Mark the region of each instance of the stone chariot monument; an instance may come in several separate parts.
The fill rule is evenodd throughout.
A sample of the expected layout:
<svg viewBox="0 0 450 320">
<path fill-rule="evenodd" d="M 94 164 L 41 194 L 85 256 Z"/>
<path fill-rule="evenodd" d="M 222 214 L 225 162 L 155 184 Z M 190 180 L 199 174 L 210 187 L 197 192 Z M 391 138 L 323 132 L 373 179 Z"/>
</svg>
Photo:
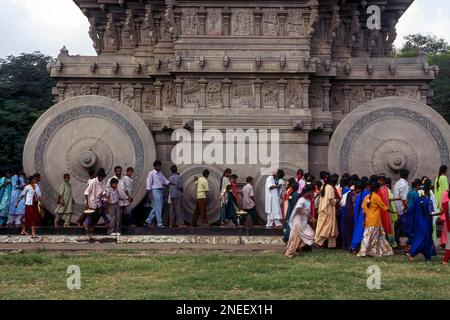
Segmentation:
<svg viewBox="0 0 450 320">
<path fill-rule="evenodd" d="M 166 176 L 171 162 L 171 151 L 176 143 L 171 139 L 172 131 L 181 128 L 192 130 L 192 122 L 202 120 L 203 130 L 233 128 L 278 129 L 280 137 L 280 167 L 292 176 L 299 167 L 316 174 L 325 169 L 342 174 L 348 172 L 366 175 L 383 172 L 395 178 L 401 168 L 408 168 L 413 176 L 434 175 L 440 164 L 449 164 L 450 126 L 426 104 L 430 95 L 429 84 L 438 72 L 438 67 L 429 65 L 424 54 L 414 58 L 390 58 L 396 34 L 396 23 L 414 0 L 277 0 L 226 1 L 222 0 L 73 0 L 90 22 L 89 34 L 98 56 L 71 55 L 64 47 L 50 73 L 58 82 L 53 91 L 56 104 L 39 119 L 30 132 L 24 151 L 24 166 L 27 172 L 40 172 L 43 177 L 43 203 L 51 211 L 56 207 L 57 187 L 66 171 L 71 174 L 77 210 L 81 211 L 89 169 L 103 167 L 111 176 L 115 165 L 135 167 L 134 186 L 136 201 L 144 198 L 146 177 L 155 159 L 163 160 Z M 228 166 L 240 176 L 241 184 L 248 175 L 254 176 L 259 212 L 264 219 L 263 194 L 265 177 L 261 175 L 258 165 L 227 164 L 219 165 L 186 164 L 179 167 L 184 178 L 186 215 L 188 220 L 194 209 L 195 197 L 193 178 L 207 168 L 211 171 L 209 211 L 211 222 L 218 220 L 219 182 L 223 170 Z M 368 29 L 369 5 L 378 5 L 381 13 L 381 29 Z"/>
</svg>

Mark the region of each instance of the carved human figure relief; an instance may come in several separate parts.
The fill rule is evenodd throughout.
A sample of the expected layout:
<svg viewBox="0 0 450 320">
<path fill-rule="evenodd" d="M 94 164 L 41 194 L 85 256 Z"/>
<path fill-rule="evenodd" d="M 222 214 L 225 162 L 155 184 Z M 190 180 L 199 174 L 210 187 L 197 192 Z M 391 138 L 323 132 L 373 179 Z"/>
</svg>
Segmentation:
<svg viewBox="0 0 450 320">
<path fill-rule="evenodd" d="M 221 35 L 221 24 L 222 22 L 221 11 L 220 9 L 212 8 L 208 8 L 207 11 L 207 25 L 206 27 L 207 31 L 206 31 L 208 35 Z"/>
<path fill-rule="evenodd" d="M 209 106 L 220 107 L 222 104 L 222 81 L 220 80 L 210 80 L 208 83 L 206 91 L 207 93 L 207 105 Z"/>
<path fill-rule="evenodd" d="M 155 91 L 153 86 L 151 86 L 145 88 L 143 94 L 143 111 L 146 112 L 155 109 L 156 105 L 156 100 Z"/>
<path fill-rule="evenodd" d="M 94 17 L 90 17 L 92 18 L 89 18 L 90 27 L 89 28 L 89 35 L 93 42 L 93 46 L 97 53 L 98 54 L 102 53 L 101 52 L 101 39 L 100 35 L 98 31 L 98 28 L 96 24 L 96 20 Z"/>
<path fill-rule="evenodd" d="M 196 80 L 185 80 L 183 87 L 183 98 L 184 106 L 193 108 L 194 107 L 198 107 L 199 103 L 199 88 L 198 84 Z"/>
<path fill-rule="evenodd" d="M 234 108 L 250 108 L 254 107 L 255 101 L 253 92 L 253 88 L 252 84 L 247 81 L 233 81 L 232 85 L 231 94 L 231 106 Z"/>
<path fill-rule="evenodd" d="M 183 8 L 182 11 L 181 26 L 183 35 L 196 35 L 197 33 L 197 25 L 198 27 L 197 18 L 197 10 L 194 8 Z"/>
<path fill-rule="evenodd" d="M 135 100 L 134 90 L 132 86 L 131 85 L 127 85 L 123 87 L 121 91 L 122 95 L 122 97 L 121 99 L 123 103 L 133 109 L 134 108 Z"/>
<path fill-rule="evenodd" d="M 142 24 L 141 35 L 141 41 L 142 43 L 147 45 L 156 43 L 157 38 L 156 35 L 156 31 L 154 23 L 153 12 L 151 5 L 147 5 L 146 8 L 144 19 Z"/>
<path fill-rule="evenodd" d="M 263 35 L 268 36 L 276 36 L 278 32 L 278 20 L 277 13 L 275 10 L 271 9 L 266 9 L 265 11 L 264 9 L 263 20 Z"/>
<path fill-rule="evenodd" d="M 137 45 L 137 33 L 135 27 L 134 18 L 134 14 L 132 10 L 127 10 L 126 12 L 126 16 L 122 33 L 122 43 L 123 47 L 130 48 L 135 48 Z"/>
<path fill-rule="evenodd" d="M 301 108 L 302 106 L 301 82 L 298 80 L 291 80 L 293 81 L 288 81 L 288 84 L 286 89 L 287 105 L 288 108 Z"/>
<path fill-rule="evenodd" d="M 175 87 L 173 83 L 171 82 L 165 82 L 162 88 L 162 95 L 163 105 L 166 106 L 174 106 L 175 104 Z"/>
<path fill-rule="evenodd" d="M 104 49 L 107 51 L 117 51 L 119 45 L 118 41 L 118 37 L 116 28 L 113 16 L 112 14 L 108 14 L 107 24 L 106 24 L 104 40 Z"/>
<path fill-rule="evenodd" d="M 252 18 L 250 10 L 246 9 L 235 9 L 232 13 L 232 33 L 233 35 L 237 35 L 246 36 L 251 35 L 252 29 Z"/>
<path fill-rule="evenodd" d="M 276 83 L 272 81 L 265 81 L 263 84 L 262 89 L 263 101 L 263 105 L 266 107 L 277 107 L 277 103 L 278 91 Z"/>
</svg>

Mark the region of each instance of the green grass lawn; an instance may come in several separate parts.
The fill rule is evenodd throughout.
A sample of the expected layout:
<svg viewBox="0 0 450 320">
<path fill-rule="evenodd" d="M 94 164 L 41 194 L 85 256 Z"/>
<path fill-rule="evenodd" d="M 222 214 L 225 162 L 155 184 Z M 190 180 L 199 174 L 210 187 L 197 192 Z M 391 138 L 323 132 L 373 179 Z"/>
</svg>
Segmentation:
<svg viewBox="0 0 450 320">
<path fill-rule="evenodd" d="M 441 266 L 439 257 L 435 257 L 430 264 L 420 261 L 410 264 L 404 256 L 399 256 L 380 259 L 359 258 L 340 251 L 323 251 L 310 253 L 291 259 L 276 254 L 208 253 L 189 253 L 155 254 L 133 251 L 121 251 L 74 253 L 53 253 L 40 251 L 33 253 L 9 253 L 0 255 L 0 299 L 450 299 L 450 267 Z M 382 269 L 381 290 L 370 290 L 366 288 L 367 268 L 375 263 Z M 66 286 L 66 268 L 70 265 L 78 265 L 81 269 L 81 290 L 68 290 Z"/>
</svg>

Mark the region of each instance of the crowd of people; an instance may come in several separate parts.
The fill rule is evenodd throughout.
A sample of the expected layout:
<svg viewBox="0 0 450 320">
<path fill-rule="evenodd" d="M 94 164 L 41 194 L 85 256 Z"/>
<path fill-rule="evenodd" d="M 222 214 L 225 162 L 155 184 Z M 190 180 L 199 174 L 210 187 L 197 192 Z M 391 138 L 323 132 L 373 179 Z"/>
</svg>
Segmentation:
<svg viewBox="0 0 450 320">
<path fill-rule="evenodd" d="M 433 181 L 427 177 L 413 180 L 409 185 L 409 170 L 400 170 L 400 180 L 393 185 L 391 179 L 383 174 L 368 177 L 346 174 L 341 176 L 323 171 L 318 179 L 300 169 L 295 177 L 286 178 L 283 170 L 279 169 L 266 179 L 264 205 L 267 223 L 264 227 L 285 229 L 283 239 L 286 244 L 286 256 L 293 257 L 298 251 L 309 251 L 315 247 L 344 249 L 363 257 L 372 256 L 376 257 L 393 255 L 396 248 L 406 248 L 412 262 L 420 252 L 428 262 L 436 253 L 435 242 L 446 249 L 443 263 L 447 265 L 450 258 L 449 187 L 447 176 L 447 168 L 444 164 Z M 107 180 L 105 169 L 90 170 L 85 193 L 85 210 L 76 221 L 72 221 L 74 203 L 69 173 L 63 175 L 55 212 L 54 224 L 85 226 L 87 233 L 92 234 L 100 218 L 106 223 L 109 235 L 120 235 L 122 222 L 134 227 L 132 208 L 134 199 L 132 190 L 134 169 L 130 166 L 124 173 L 122 167 L 116 165 L 113 176 Z M 41 190 L 39 172 L 27 178 L 22 169 L 16 173 L 8 172 L 0 179 L 0 226 L 22 226 L 21 235 L 27 235 L 30 228 L 32 237 L 36 237 L 36 229 L 45 211 L 40 204 Z M 169 218 L 169 227 L 186 227 L 183 209 L 183 180 L 175 165 L 171 166 L 171 175 L 167 179 L 161 171 L 162 163 L 156 159 L 146 181 L 148 212 L 145 225 L 150 226 L 156 222 L 156 228 L 165 228 L 163 221 L 164 189 L 168 188 Z M 226 168 L 220 182 L 220 225 L 241 227 L 249 216 L 254 226 L 264 224 L 257 211 L 252 176 L 247 177 L 245 186 L 238 191 L 238 176 Z M 200 177 L 194 177 L 196 205 L 190 225 L 208 227 L 209 172 L 206 168 Z M 443 222 L 443 228 L 439 241 L 436 232 L 437 218 Z"/>
</svg>

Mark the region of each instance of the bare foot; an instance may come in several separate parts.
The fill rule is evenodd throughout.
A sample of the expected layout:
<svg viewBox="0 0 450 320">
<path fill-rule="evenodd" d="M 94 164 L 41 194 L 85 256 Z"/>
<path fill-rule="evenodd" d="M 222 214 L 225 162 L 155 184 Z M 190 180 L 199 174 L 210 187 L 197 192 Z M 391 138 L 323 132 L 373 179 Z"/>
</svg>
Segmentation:
<svg viewBox="0 0 450 320">
<path fill-rule="evenodd" d="M 408 253 L 405 255 L 407 256 L 409 261 L 412 262 L 414 261 L 414 257 L 413 257 Z"/>
</svg>

